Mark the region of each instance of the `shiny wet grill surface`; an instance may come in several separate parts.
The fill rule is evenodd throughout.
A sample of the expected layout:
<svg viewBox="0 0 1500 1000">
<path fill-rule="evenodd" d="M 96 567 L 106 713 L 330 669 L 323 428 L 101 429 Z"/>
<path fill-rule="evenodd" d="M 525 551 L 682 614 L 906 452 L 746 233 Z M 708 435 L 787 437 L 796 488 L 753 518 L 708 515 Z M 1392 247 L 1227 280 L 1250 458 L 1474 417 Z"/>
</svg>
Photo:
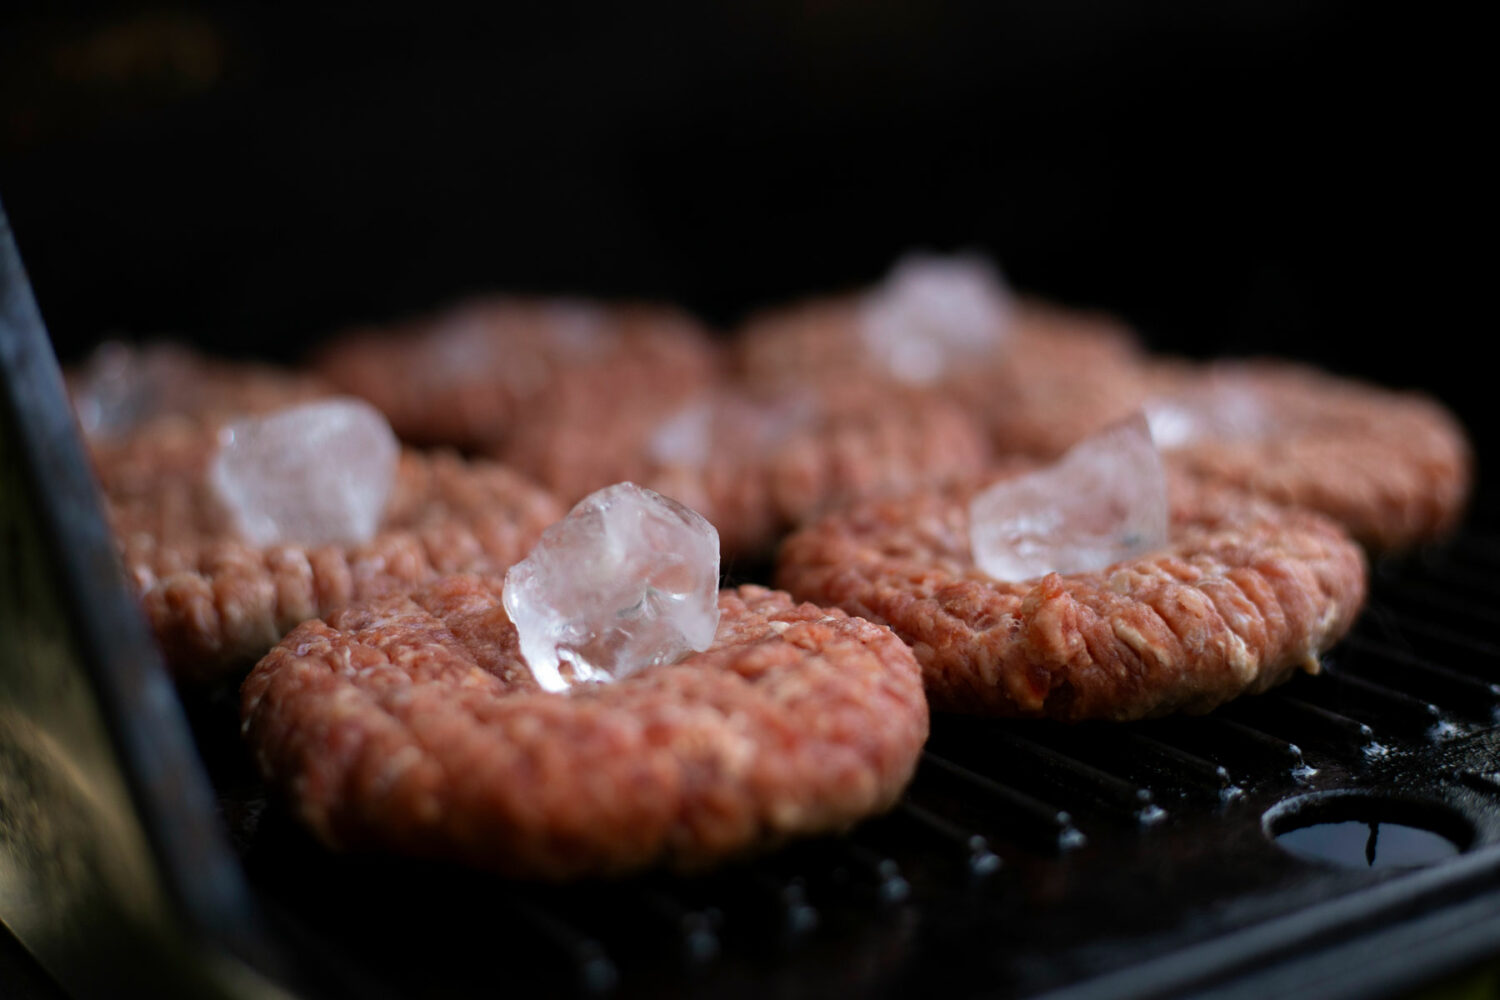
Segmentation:
<svg viewBox="0 0 1500 1000">
<path fill-rule="evenodd" d="M 319 984 L 335 994 L 488 996 L 505 991 L 628 997 L 904 995 L 921 986 L 963 995 L 1168 995 L 1216 984 L 1232 990 L 1282 963 L 1332 963 L 1345 943 L 1388 927 L 1407 929 L 1430 903 L 1450 910 L 1500 881 L 1500 536 L 1480 526 L 1440 549 L 1377 566 L 1370 605 L 1353 634 L 1325 658 L 1324 671 L 1202 717 L 1070 727 L 938 715 L 912 787 L 896 809 L 841 836 L 808 841 L 698 876 L 664 875 L 560 887 L 518 884 L 432 864 L 327 855 L 265 798 L 231 732 L 232 698 L 196 707 L 196 728 L 236 844 L 260 901 Z M 1321 809 L 1334 821 L 1370 823 L 1369 864 L 1310 861 L 1276 846 L 1278 829 L 1315 824 Z M 1380 821 L 1433 832 L 1455 857 L 1420 869 L 1378 852 Z M 1402 982 L 1368 961 L 1318 993 L 1373 995 L 1400 988 Z"/>
</svg>

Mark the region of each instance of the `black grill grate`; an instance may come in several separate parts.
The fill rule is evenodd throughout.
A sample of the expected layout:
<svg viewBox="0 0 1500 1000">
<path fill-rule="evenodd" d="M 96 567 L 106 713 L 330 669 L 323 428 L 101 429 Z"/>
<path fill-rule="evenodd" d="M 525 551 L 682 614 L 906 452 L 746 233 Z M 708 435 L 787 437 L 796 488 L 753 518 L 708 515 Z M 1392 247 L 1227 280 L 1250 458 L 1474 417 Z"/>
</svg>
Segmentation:
<svg viewBox="0 0 1500 1000">
<path fill-rule="evenodd" d="M 263 901 L 295 928 L 304 956 L 337 953 L 398 995 L 420 995 L 437 986 L 454 995 L 489 995 L 502 984 L 589 995 L 712 996 L 896 995 L 920 987 L 995 994 L 1164 995 L 1212 984 L 1234 989 L 1344 954 L 1340 942 L 1380 924 L 1378 905 L 1356 921 L 1340 910 L 1303 937 L 1285 934 L 1334 906 L 1403 884 L 1444 885 L 1444 873 L 1466 866 L 1456 897 L 1500 886 L 1500 648 L 1486 602 L 1500 587 L 1500 546 L 1470 533 L 1439 552 L 1377 567 L 1370 609 L 1352 636 L 1327 658 L 1324 672 L 1198 718 L 1075 727 L 939 716 L 915 780 L 898 808 L 841 836 L 803 843 L 700 877 L 651 876 L 613 883 L 556 888 L 515 884 L 427 865 L 325 856 L 274 809 L 246 808 L 258 791 L 235 750 L 225 746 L 213 769 L 232 815 L 254 819 L 238 831 L 248 872 Z M 1465 857 L 1418 870 L 1324 867 L 1283 853 L 1268 835 L 1269 816 L 1294 813 L 1296 800 L 1317 795 L 1445 833 L 1469 851 Z M 1400 988 L 1401 976 L 1370 977 L 1355 966 L 1338 980 L 1366 996 Z M 1414 894 L 1389 927 L 1420 929 L 1422 906 Z"/>
</svg>

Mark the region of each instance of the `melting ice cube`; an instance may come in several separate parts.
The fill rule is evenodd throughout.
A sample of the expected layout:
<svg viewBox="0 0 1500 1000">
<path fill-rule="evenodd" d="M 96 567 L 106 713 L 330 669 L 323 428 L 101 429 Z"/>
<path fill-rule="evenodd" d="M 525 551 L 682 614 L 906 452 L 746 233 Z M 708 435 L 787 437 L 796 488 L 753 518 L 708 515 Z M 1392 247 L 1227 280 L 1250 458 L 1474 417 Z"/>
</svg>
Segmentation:
<svg viewBox="0 0 1500 1000">
<path fill-rule="evenodd" d="M 929 384 L 963 365 L 996 353 L 1007 338 L 1013 307 L 1012 296 L 996 268 L 986 259 L 971 254 L 947 257 L 913 253 L 899 260 L 883 283 L 864 296 L 859 307 L 859 326 L 863 343 L 871 358 L 894 378 L 914 384 Z"/>
<path fill-rule="evenodd" d="M 1163 467 L 1144 414 L 1138 414 L 1080 442 L 1050 467 L 1000 482 L 977 495 L 970 504 L 970 541 L 976 566 L 999 580 L 1020 581 L 1052 572 L 1073 573 L 1097 570 L 1165 545 L 1168 531 L 1168 507 Z"/>
<path fill-rule="evenodd" d="M 719 539 L 715 527 L 683 504 L 626 481 L 598 491 L 581 500 L 564 519 L 548 528 L 526 559 L 512 567 L 504 580 L 503 603 L 519 634 L 521 652 L 538 683 L 547 691 L 561 691 L 578 682 L 616 680 L 651 665 L 674 662 L 692 650 L 704 650 L 712 643 L 718 624 Z"/>
<path fill-rule="evenodd" d="M 611 335 L 617 333 L 611 326 L 609 315 L 604 308 L 592 302 L 560 298 L 548 300 L 542 304 L 542 316 L 551 344 L 560 356 L 573 360 L 584 360 L 611 350 L 616 346 Z"/>
<path fill-rule="evenodd" d="M 497 333 L 499 308 L 487 303 L 471 303 L 455 308 L 438 320 L 431 329 L 424 346 L 432 364 L 445 376 L 483 376 L 496 369 L 505 362 L 506 348 L 503 336 Z"/>
<path fill-rule="evenodd" d="M 661 464 L 702 468 L 716 452 L 734 455 L 739 461 L 753 461 L 774 452 L 795 433 L 817 420 L 818 405 L 813 397 L 799 394 L 754 398 L 728 393 L 721 393 L 709 399 L 698 399 L 688 403 L 657 425 L 647 442 L 646 453 L 650 459 Z"/>
<path fill-rule="evenodd" d="M 446 378 L 493 382 L 517 392 L 533 392 L 545 382 L 554 364 L 576 363 L 605 356 L 617 348 L 618 334 L 604 309 L 588 302 L 566 299 L 528 300 L 499 298 L 473 301 L 452 309 L 434 324 L 424 346 L 438 371 Z"/>
<path fill-rule="evenodd" d="M 646 453 L 655 462 L 699 468 L 705 465 L 712 450 L 715 419 L 715 407 L 713 401 L 700 399 L 690 402 L 663 421 L 654 429 L 647 443 Z"/>
<path fill-rule="evenodd" d="M 1231 377 L 1212 377 L 1168 395 L 1155 397 L 1144 405 L 1153 438 L 1159 448 L 1168 450 L 1208 441 L 1245 441 L 1264 436 L 1270 429 L 1271 415 L 1261 394 L 1247 381 Z"/>
<path fill-rule="evenodd" d="M 398 441 L 381 413 L 360 400 L 339 398 L 313 402 L 231 424 L 222 432 L 220 446 L 209 468 L 209 487 L 229 514 L 237 532 L 249 543 L 263 546 L 291 542 L 309 545 L 364 542 L 374 537 L 393 486 L 400 451 Z"/>
<path fill-rule="evenodd" d="M 184 385 L 191 385 L 195 367 L 192 355 L 185 349 L 172 344 L 160 343 L 136 348 L 114 340 L 101 345 L 93 352 L 71 387 L 73 405 L 85 433 L 93 437 L 106 437 L 129 430 L 150 418 L 171 410 L 175 393 L 180 394 Z"/>
</svg>

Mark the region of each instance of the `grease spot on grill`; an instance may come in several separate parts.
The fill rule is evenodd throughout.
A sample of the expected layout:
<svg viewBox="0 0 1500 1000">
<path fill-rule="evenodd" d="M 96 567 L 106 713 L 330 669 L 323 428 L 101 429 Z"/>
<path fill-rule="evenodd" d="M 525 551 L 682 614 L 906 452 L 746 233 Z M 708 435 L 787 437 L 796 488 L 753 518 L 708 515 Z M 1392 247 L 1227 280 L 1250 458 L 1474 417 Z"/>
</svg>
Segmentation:
<svg viewBox="0 0 1500 1000">
<path fill-rule="evenodd" d="M 1464 851 L 1473 840 L 1473 828 L 1459 815 L 1441 804 L 1377 796 L 1354 792 L 1335 792 L 1300 797 L 1276 805 L 1263 818 L 1266 832 L 1280 848 L 1300 858 L 1316 863 L 1354 869 L 1394 869 L 1419 867 L 1444 861 Z"/>
</svg>

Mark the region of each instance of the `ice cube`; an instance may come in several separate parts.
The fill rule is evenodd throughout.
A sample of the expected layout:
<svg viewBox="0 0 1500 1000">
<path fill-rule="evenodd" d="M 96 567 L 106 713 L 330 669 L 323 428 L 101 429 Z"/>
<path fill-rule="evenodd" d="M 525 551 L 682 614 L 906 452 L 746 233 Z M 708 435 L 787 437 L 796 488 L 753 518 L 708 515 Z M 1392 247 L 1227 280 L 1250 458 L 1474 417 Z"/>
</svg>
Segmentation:
<svg viewBox="0 0 1500 1000">
<path fill-rule="evenodd" d="M 498 316 L 503 315 L 498 307 L 488 303 L 470 303 L 451 310 L 436 322 L 427 336 L 424 347 L 431 364 L 444 376 L 458 378 L 463 376 L 484 377 L 504 364 L 507 353 L 503 335 L 500 331 Z"/>
<path fill-rule="evenodd" d="M 575 299 L 560 298 L 547 300 L 542 305 L 541 316 L 553 349 L 560 358 L 575 361 L 587 360 L 612 351 L 617 347 L 618 332 L 612 327 L 608 311 L 595 303 Z"/>
<path fill-rule="evenodd" d="M 895 379 L 915 384 L 928 384 L 975 361 L 996 355 L 1005 344 L 1014 307 L 1012 295 L 996 268 L 985 258 L 975 255 L 936 256 L 928 254 L 911 254 L 899 260 L 883 283 L 865 295 L 859 305 L 859 328 L 863 344 L 871 359 Z"/>
<path fill-rule="evenodd" d="M 502 602 L 518 632 L 522 655 L 540 685 L 547 691 L 563 691 L 575 683 L 615 681 L 649 666 L 674 662 L 691 651 L 705 649 L 712 643 L 718 624 L 719 539 L 716 529 L 699 514 L 671 499 L 626 481 L 600 490 L 581 500 L 564 519 L 550 526 L 527 557 L 507 572 Z"/>
<path fill-rule="evenodd" d="M 603 307 L 572 299 L 516 300 L 502 298 L 470 302 L 449 311 L 430 329 L 425 346 L 435 368 L 443 377 L 464 381 L 494 382 L 514 392 L 525 395 L 542 388 L 556 364 L 572 364 L 605 357 L 618 348 L 618 333 Z"/>
<path fill-rule="evenodd" d="M 716 409 L 714 401 L 699 399 L 689 403 L 670 415 L 655 428 L 648 439 L 646 453 L 651 460 L 663 464 L 702 468 L 712 451 Z"/>
<path fill-rule="evenodd" d="M 1262 437 L 1270 431 L 1271 415 L 1261 393 L 1245 380 L 1227 376 L 1210 378 L 1166 395 L 1153 398 L 1144 405 L 1152 435 L 1159 449 L 1169 450 L 1209 441 L 1247 441 Z"/>
<path fill-rule="evenodd" d="M 1168 535 L 1168 506 L 1164 471 L 1145 416 L 1139 413 L 1082 441 L 1051 466 L 997 483 L 975 496 L 970 505 L 970 542 L 975 564 L 984 572 L 1000 580 L 1020 581 L 1053 572 L 1074 573 L 1094 571 L 1164 546 Z"/>
<path fill-rule="evenodd" d="M 109 341 L 95 349 L 70 387 L 73 405 L 83 430 L 91 437 L 107 437 L 130 430 L 153 417 L 170 411 L 193 380 L 195 365 L 193 357 L 186 349 L 169 343 L 150 344 L 138 348 L 116 341 Z"/>
<path fill-rule="evenodd" d="M 243 539 L 255 545 L 361 543 L 374 537 L 393 486 L 401 448 L 384 416 L 368 404 L 351 398 L 331 398 L 232 423 L 224 429 L 208 475 L 211 490 Z"/>
<path fill-rule="evenodd" d="M 814 423 L 817 418 L 818 407 L 815 398 L 798 393 L 761 398 L 721 392 L 708 399 L 696 398 L 656 425 L 647 442 L 646 455 L 659 464 L 703 468 L 714 454 L 728 454 L 743 462 L 756 461 L 774 452 L 796 433 Z"/>
</svg>

